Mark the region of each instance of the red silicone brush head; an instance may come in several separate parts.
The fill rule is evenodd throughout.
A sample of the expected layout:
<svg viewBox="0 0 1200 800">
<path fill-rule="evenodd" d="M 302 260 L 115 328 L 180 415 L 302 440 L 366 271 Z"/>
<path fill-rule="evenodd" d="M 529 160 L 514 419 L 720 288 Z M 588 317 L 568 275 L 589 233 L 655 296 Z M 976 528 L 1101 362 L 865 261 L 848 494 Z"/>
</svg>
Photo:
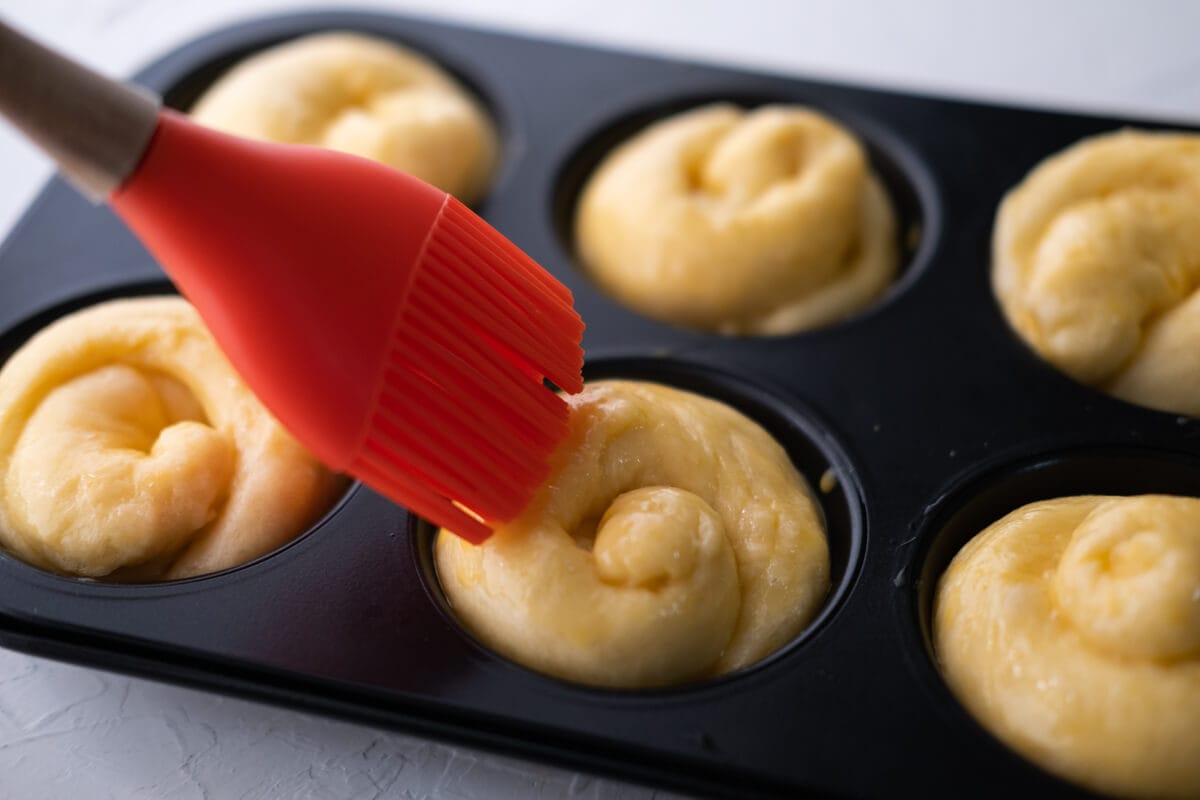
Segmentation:
<svg viewBox="0 0 1200 800">
<path fill-rule="evenodd" d="M 376 489 L 411 506 L 418 513 L 477 543 L 491 531 L 446 500 L 454 497 L 486 522 L 507 521 L 518 515 L 547 474 L 549 454 L 568 433 L 566 402 L 545 387 L 543 376 L 571 394 L 581 389 L 583 323 L 573 309 L 569 292 L 486 223 L 450 197 L 430 235 L 399 320 L 365 438 L 350 470 Z"/>
<path fill-rule="evenodd" d="M 142 239 L 201 314 L 241 376 L 283 424 L 327 464 L 355 476 L 394 501 L 474 542 L 488 537 L 492 525 L 514 518 L 547 474 L 549 455 L 567 433 L 567 404 L 543 384 L 546 378 L 568 393 L 580 390 L 582 323 L 565 288 L 487 224 L 449 196 L 409 176 L 362 159 L 318 149 L 255 143 L 208 130 L 166 111 L 138 171 L 112 198 L 111 204 Z"/>
</svg>

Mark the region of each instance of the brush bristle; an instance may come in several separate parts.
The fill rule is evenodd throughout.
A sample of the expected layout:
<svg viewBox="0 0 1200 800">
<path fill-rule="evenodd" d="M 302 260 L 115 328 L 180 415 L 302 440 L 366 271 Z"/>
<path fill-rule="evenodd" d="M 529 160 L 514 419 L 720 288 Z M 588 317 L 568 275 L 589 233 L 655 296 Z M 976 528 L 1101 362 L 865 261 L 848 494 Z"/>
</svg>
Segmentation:
<svg viewBox="0 0 1200 800">
<path fill-rule="evenodd" d="M 492 525 L 510 520 L 523 509 L 549 471 L 548 456 L 567 433 L 568 405 L 544 384 L 544 378 L 571 394 L 581 389 L 583 322 L 573 308 L 571 292 L 492 228 L 451 197 L 431 234 L 399 320 L 364 444 L 351 470 L 378 490 L 432 522 L 476 543 L 488 537 Z"/>
</svg>

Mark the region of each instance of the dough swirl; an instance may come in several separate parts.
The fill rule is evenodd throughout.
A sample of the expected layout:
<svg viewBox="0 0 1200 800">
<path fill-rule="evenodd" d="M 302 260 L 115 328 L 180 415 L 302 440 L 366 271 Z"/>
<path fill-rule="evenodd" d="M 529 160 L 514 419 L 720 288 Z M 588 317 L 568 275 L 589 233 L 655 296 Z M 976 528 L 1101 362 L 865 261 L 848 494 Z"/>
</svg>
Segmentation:
<svg viewBox="0 0 1200 800">
<path fill-rule="evenodd" d="M 1129 497 L 1081 496 L 1038 502 L 1016 510 L 982 532 L 956 556 L 938 586 L 935 614 L 935 646 L 948 683 L 966 707 L 994 734 L 1045 768 L 1102 792 L 1131 797 L 1190 798 L 1200 796 L 1200 521 L 1200 499 L 1157 495 Z"/>
<path fill-rule="evenodd" d="M 1127 130 L 1086 139 L 1040 164 L 1000 204 L 993 242 L 993 288 L 1010 323 L 1037 353 L 1072 377 L 1128 401 L 1170 412 L 1200 415 L 1200 223 L 1200 136 Z"/>
<path fill-rule="evenodd" d="M 190 305 L 178 297 L 111 301 L 65 316 L 34 336 L 0 369 L 0 543 L 33 565 L 70 575 L 145 580 L 188 577 L 230 567 L 268 552 L 304 530 L 327 507 L 340 483 L 273 420 L 236 375 Z"/>
<path fill-rule="evenodd" d="M 534 669 L 587 684 L 623 687 L 664 686 L 736 670 L 758 661 L 789 641 L 812 619 L 829 589 L 829 558 L 822 517 L 808 487 L 781 448 L 763 429 L 733 409 L 712 400 L 664 386 L 626 381 L 599 381 L 572 398 L 571 436 L 557 453 L 551 474 L 526 512 L 477 548 L 442 530 L 436 540 L 438 574 L 452 606 L 468 628 L 497 651 Z"/>
<path fill-rule="evenodd" d="M 204 125 L 249 138 L 281 143 L 316 145 L 372 159 L 417 176 L 470 204 L 482 197 L 492 177 L 498 153 L 497 135 L 491 120 L 475 99 L 440 67 L 417 53 L 382 39 L 344 32 L 309 35 L 268 49 L 243 60 L 211 86 L 192 109 L 192 118 Z"/>
<path fill-rule="evenodd" d="M 747 112 L 728 104 L 714 104 L 679 114 L 654 124 L 615 149 L 590 178 L 581 196 L 575 219 L 576 244 L 582 260 L 597 283 L 621 302 L 654 318 L 687 327 L 727 334 L 783 334 L 823 325 L 848 316 L 878 298 L 893 279 L 898 263 L 896 224 L 892 207 L 860 144 L 847 131 L 817 112 L 799 107 L 768 106 Z"/>
</svg>

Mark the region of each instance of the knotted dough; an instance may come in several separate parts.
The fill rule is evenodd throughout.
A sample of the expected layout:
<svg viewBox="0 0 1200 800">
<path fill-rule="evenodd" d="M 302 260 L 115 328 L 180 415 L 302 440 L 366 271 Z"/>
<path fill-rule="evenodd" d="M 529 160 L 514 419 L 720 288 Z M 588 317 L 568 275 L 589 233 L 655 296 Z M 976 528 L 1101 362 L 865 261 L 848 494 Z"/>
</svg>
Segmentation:
<svg viewBox="0 0 1200 800">
<path fill-rule="evenodd" d="M 65 316 L 34 336 L 0 369 L 0 543 L 31 564 L 61 573 L 97 578 L 149 580 L 189 577 L 229 567 L 269 552 L 305 530 L 328 506 L 341 482 L 284 431 L 238 378 L 191 306 L 179 297 L 111 301 Z"/>
<path fill-rule="evenodd" d="M 465 626 L 497 651 L 536 670 L 583 683 L 619 687 L 663 686 L 716 675 L 751 665 L 787 643 L 814 617 L 829 588 L 829 558 L 822 515 L 807 484 L 782 449 L 759 425 L 719 402 L 669 387 L 628 381 L 590 382 L 581 394 L 571 397 L 571 435 L 556 453 L 551 473 L 526 511 L 478 547 L 442 530 L 435 541 L 438 575 L 449 601 Z"/>
<path fill-rule="evenodd" d="M 728 104 L 714 104 L 672 116 L 649 127 L 612 151 L 584 186 L 575 217 L 576 246 L 591 276 L 601 287 L 628 306 L 657 319 L 695 329 L 728 334 L 783 334 L 831 323 L 864 308 L 883 293 L 895 275 L 898 263 L 896 223 L 891 204 L 861 145 L 850 133 L 820 113 L 800 107 L 767 106 L 748 112 Z"/>
<path fill-rule="evenodd" d="M 935 601 L 935 649 L 948 683 L 967 708 L 995 735 L 1046 769 L 1102 792 L 1133 798 L 1200 798 L 1200 499 L 1157 495 L 1128 497 L 1080 496 L 1037 502 L 1018 509 L 984 530 L 959 552 L 941 580 Z"/>
<path fill-rule="evenodd" d="M 264 50 L 240 62 L 208 89 L 191 111 L 193 118 L 204 125 L 249 138 L 280 143 L 316 145 L 372 159 L 414 175 L 471 204 L 484 195 L 496 166 L 498 146 L 494 126 L 478 102 L 441 68 L 423 56 L 385 40 L 354 33 L 338 32 L 311 35 Z"/>
<path fill-rule="evenodd" d="M 1130 402 L 1176 413 L 1200 415 L 1200 136 L 1127 130 L 1086 139 L 1041 163 L 1002 201 L 993 238 L 993 286 L 1008 321 L 1034 350 L 1072 377 Z"/>
</svg>

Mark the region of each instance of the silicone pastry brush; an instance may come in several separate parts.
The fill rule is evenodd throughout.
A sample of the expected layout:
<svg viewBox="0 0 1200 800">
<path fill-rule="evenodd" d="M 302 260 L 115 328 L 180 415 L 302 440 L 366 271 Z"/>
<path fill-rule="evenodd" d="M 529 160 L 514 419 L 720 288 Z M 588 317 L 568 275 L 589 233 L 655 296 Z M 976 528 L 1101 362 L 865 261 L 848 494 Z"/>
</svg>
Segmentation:
<svg viewBox="0 0 1200 800">
<path fill-rule="evenodd" d="M 95 202 L 107 201 L 152 253 L 185 296 L 194 304 L 231 362 L 268 409 L 320 459 L 431 521 L 477 543 L 520 511 L 548 471 L 548 456 L 567 433 L 567 406 L 542 380 L 571 393 L 581 390 L 582 324 L 566 288 L 454 198 L 410 176 L 370 161 L 317 148 L 257 143 L 206 129 L 167 109 L 142 89 L 109 80 L 33 42 L 0 22 L 0 111 L 54 158 L 63 174 Z"/>
</svg>

